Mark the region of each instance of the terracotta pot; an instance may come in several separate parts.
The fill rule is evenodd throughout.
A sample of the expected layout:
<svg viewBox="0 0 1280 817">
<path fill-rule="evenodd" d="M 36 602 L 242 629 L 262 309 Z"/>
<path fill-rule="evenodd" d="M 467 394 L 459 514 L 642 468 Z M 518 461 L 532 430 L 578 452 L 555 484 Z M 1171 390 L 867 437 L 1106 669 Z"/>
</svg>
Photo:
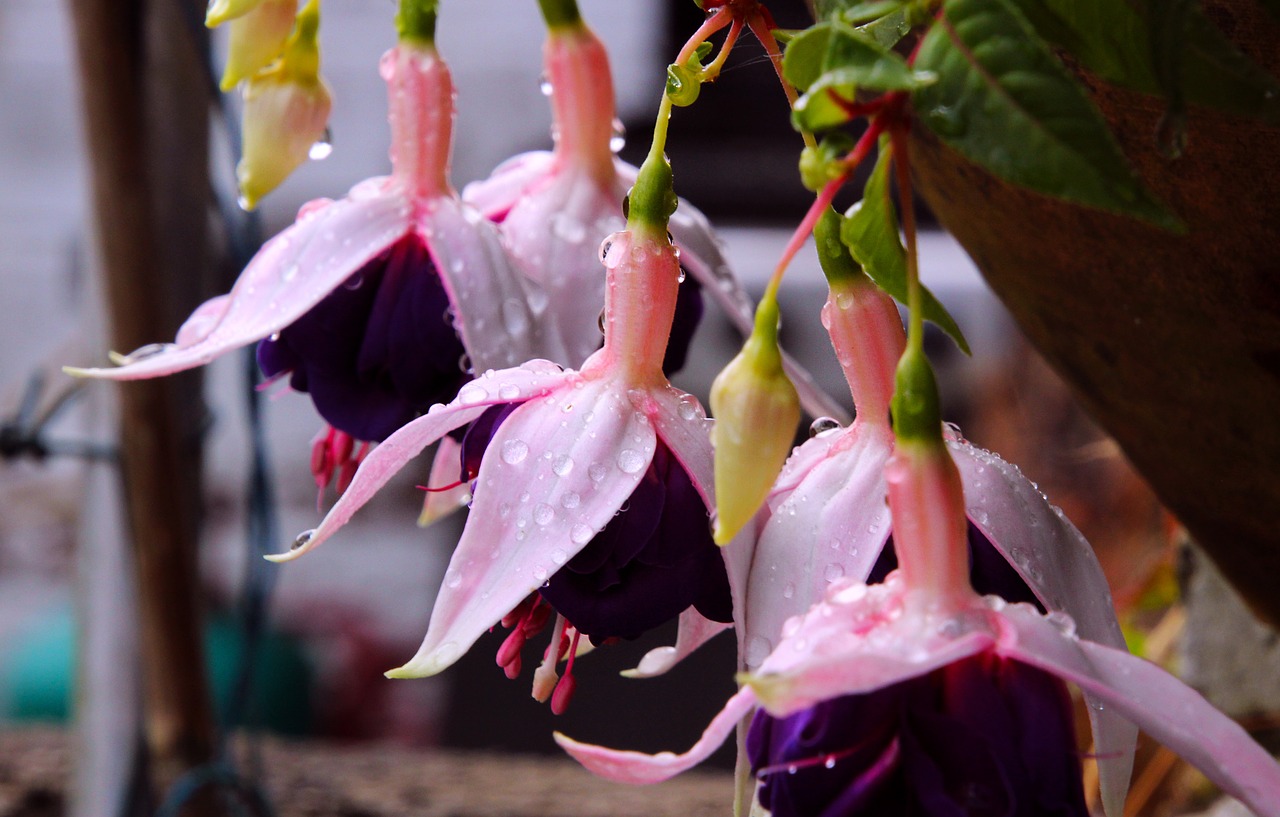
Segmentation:
<svg viewBox="0 0 1280 817">
<path fill-rule="evenodd" d="M 1116 439 L 1163 500 L 1261 615 L 1280 623 L 1280 128 L 1202 108 L 1191 108 L 1187 150 L 1176 160 L 1161 154 L 1154 136 L 1164 102 L 1082 76 L 1141 178 L 1189 225 L 1188 235 L 1172 235 L 1138 221 L 1070 205 L 1012 187 L 956 155 L 919 124 L 914 129 L 911 154 L 919 192 L 970 254 L 1029 338 L 1071 384 L 1082 403 Z M 1274 75 L 1280 73 L 1280 25 L 1253 0 L 1207 2 L 1209 14 L 1245 53 Z"/>
</svg>

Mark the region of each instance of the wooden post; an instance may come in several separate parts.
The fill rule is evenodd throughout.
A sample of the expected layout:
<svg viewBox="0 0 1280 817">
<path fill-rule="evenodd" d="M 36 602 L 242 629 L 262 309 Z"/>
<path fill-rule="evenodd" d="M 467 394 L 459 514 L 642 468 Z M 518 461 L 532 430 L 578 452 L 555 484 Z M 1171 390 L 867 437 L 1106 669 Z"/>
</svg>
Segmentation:
<svg viewBox="0 0 1280 817">
<path fill-rule="evenodd" d="M 201 40 L 183 22 L 181 5 L 173 0 L 70 0 L 79 58 L 85 126 L 92 178 L 92 196 L 112 348 L 126 353 L 146 344 L 172 339 L 181 320 L 199 303 L 208 267 L 208 101 Z M 124 384 L 120 389 L 120 465 L 138 590 L 145 729 L 154 783 L 160 791 L 183 772 L 214 758 L 216 734 L 202 649 L 196 548 L 200 514 L 202 401 L 198 373 Z M 181 0 L 202 14 L 202 0 Z M 200 812 L 209 813 L 207 797 Z"/>
</svg>

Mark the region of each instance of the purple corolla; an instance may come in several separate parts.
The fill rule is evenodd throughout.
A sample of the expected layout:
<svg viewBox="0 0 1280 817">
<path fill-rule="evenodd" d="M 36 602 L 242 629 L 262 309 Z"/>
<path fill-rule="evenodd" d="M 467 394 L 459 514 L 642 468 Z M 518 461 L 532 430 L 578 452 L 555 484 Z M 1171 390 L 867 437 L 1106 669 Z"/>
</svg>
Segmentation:
<svg viewBox="0 0 1280 817">
<path fill-rule="evenodd" d="M 562 709 L 573 689 L 569 674 L 556 683 L 555 662 L 578 653 L 578 636 L 585 633 L 594 640 L 630 636 L 678 613 L 683 641 L 727 628 L 732 608 L 724 560 L 734 551 L 717 549 L 709 537 L 709 509 L 713 492 L 709 423 L 696 399 L 671 387 L 660 369 L 681 279 L 677 254 L 666 234 L 666 215 L 676 202 L 670 194 L 670 172 L 660 154 L 652 155 L 633 194 L 628 229 L 607 239 L 601 253 L 607 272 L 605 343 L 577 372 L 538 360 L 515 368 L 481 373 L 447 405 L 436 406 L 389 437 L 365 459 L 349 488 L 316 530 L 301 537 L 295 550 L 278 558 L 294 558 L 330 536 L 398 470 L 429 444 L 469 424 L 457 448 L 462 475 L 472 483 L 472 511 L 448 566 L 422 647 L 406 665 L 388 674 L 398 678 L 431 675 L 449 666 L 485 632 L 503 620 L 514 629 L 498 658 L 509 673 L 518 672 L 518 648 L 549 619 L 548 604 L 557 612 L 550 648 L 534 681 L 534 695 Z"/>
</svg>

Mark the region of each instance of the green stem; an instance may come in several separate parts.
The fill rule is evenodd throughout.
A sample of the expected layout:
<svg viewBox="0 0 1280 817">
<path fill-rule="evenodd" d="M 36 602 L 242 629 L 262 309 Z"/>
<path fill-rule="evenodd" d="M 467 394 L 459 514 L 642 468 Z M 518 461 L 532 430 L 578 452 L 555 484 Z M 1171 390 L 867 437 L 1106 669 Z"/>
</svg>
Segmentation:
<svg viewBox="0 0 1280 817">
<path fill-rule="evenodd" d="M 538 0 L 539 6 L 546 25 L 550 29 L 581 26 L 582 19 L 575 0 Z"/>
<path fill-rule="evenodd" d="M 895 124 L 889 131 L 893 157 L 893 162 L 897 177 L 902 226 L 906 245 L 908 310 L 908 348 L 923 352 L 923 337 L 922 292 L 920 283 L 916 234 L 916 224 L 905 129 Z"/>
<path fill-rule="evenodd" d="M 297 14 L 294 31 L 287 42 L 281 64 L 284 75 L 301 82 L 315 82 L 319 71 L 320 57 L 318 41 L 318 31 L 320 23 L 320 11 L 319 0 L 309 0 Z"/>
<path fill-rule="evenodd" d="M 430 46 L 434 44 L 439 2 L 435 0 L 401 0 L 396 17 L 396 23 L 400 41 Z"/>
<path fill-rule="evenodd" d="M 665 148 L 672 105 L 670 98 L 664 92 L 655 123 L 652 143 L 649 153 L 641 166 L 628 200 L 627 229 L 646 228 L 660 230 L 664 237 L 670 215 L 675 211 L 677 200 L 674 193 L 671 167 L 665 156 Z"/>
</svg>

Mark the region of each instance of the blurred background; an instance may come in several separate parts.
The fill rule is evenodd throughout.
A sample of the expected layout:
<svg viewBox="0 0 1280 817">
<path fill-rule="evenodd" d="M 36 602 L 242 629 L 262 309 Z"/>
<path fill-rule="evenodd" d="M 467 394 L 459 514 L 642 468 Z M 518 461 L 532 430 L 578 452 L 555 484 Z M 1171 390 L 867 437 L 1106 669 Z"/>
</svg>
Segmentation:
<svg viewBox="0 0 1280 817">
<path fill-rule="evenodd" d="M 41 435 L 74 453 L 42 455 L 24 441 L 33 421 L 73 386 L 59 366 L 100 362 L 103 349 L 76 60 L 67 4 L 45 0 L 2 0 L 0 9 L 0 451 L 0 723 L 65 722 L 72 710 L 77 607 L 91 583 L 114 579 L 76 564 L 81 543 L 121 537 L 116 495 L 85 458 L 111 446 L 112 427 L 101 422 L 112 385 L 90 384 L 55 413 Z M 631 682 L 616 675 L 672 633 L 600 651 L 579 665 L 579 691 L 568 714 L 558 719 L 528 699 L 528 675 L 509 683 L 492 660 L 502 634 L 483 639 L 459 666 L 432 680 L 387 682 L 381 673 L 411 656 L 423 633 L 462 515 L 425 530 L 415 526 L 427 461 L 357 516 L 344 533 L 312 556 L 273 570 L 269 630 L 259 655 L 249 722 L 286 735 L 539 752 L 552 752 L 551 729 L 646 750 L 688 744 L 732 688 L 732 640 L 724 636 L 666 679 Z M 1153 588 L 1168 588 L 1172 524 L 1110 442 L 1083 416 L 1054 374 L 1029 350 L 964 253 L 944 234 L 930 230 L 921 239 L 923 278 L 954 314 L 974 349 L 967 360 L 939 335 L 930 349 L 941 371 L 947 414 L 971 440 L 1018 463 L 1096 544 L 1122 606 L 1134 607 Z M 722 77 L 692 108 L 675 112 L 670 150 L 679 192 L 716 223 L 736 273 L 758 295 L 791 231 L 811 200 L 794 171 L 800 145 L 762 48 L 745 36 Z M 459 189 L 516 152 L 549 147 L 550 110 L 539 90 L 542 26 L 533 2 L 451 3 L 442 18 L 438 42 L 459 87 L 453 178 Z M 393 41 L 392 0 L 324 0 L 322 72 L 334 90 L 333 155 L 303 167 L 261 206 L 267 236 L 289 224 L 301 203 L 318 196 L 339 197 L 356 181 L 388 172 L 385 94 L 376 59 Z M 242 638 L 235 613 L 251 558 L 243 531 L 250 444 L 245 407 L 245 360 L 233 354 L 210 366 L 200 589 L 214 692 L 224 710 L 232 695 Z M 701 18 L 689 0 L 637 3 L 579 0 L 584 15 L 609 46 L 630 160 L 643 154 L 668 60 Z M 311 438 L 320 426 L 307 398 L 286 394 L 267 400 L 264 418 L 284 545 L 320 519 L 308 465 Z M 811 247 L 796 259 L 782 292 L 784 344 L 845 404 L 849 398 L 818 317 L 826 288 Z M 678 385 L 704 398 L 712 379 L 741 343 L 724 319 L 709 308 Z M 216 122 L 211 167 L 226 187 L 234 162 Z M 801 3 L 769 3 L 782 27 L 804 23 Z M 123 671 L 115 692 L 127 699 L 136 680 Z M 93 615 L 132 615 L 126 604 Z M 122 636 L 122 667 L 135 648 Z"/>
</svg>

